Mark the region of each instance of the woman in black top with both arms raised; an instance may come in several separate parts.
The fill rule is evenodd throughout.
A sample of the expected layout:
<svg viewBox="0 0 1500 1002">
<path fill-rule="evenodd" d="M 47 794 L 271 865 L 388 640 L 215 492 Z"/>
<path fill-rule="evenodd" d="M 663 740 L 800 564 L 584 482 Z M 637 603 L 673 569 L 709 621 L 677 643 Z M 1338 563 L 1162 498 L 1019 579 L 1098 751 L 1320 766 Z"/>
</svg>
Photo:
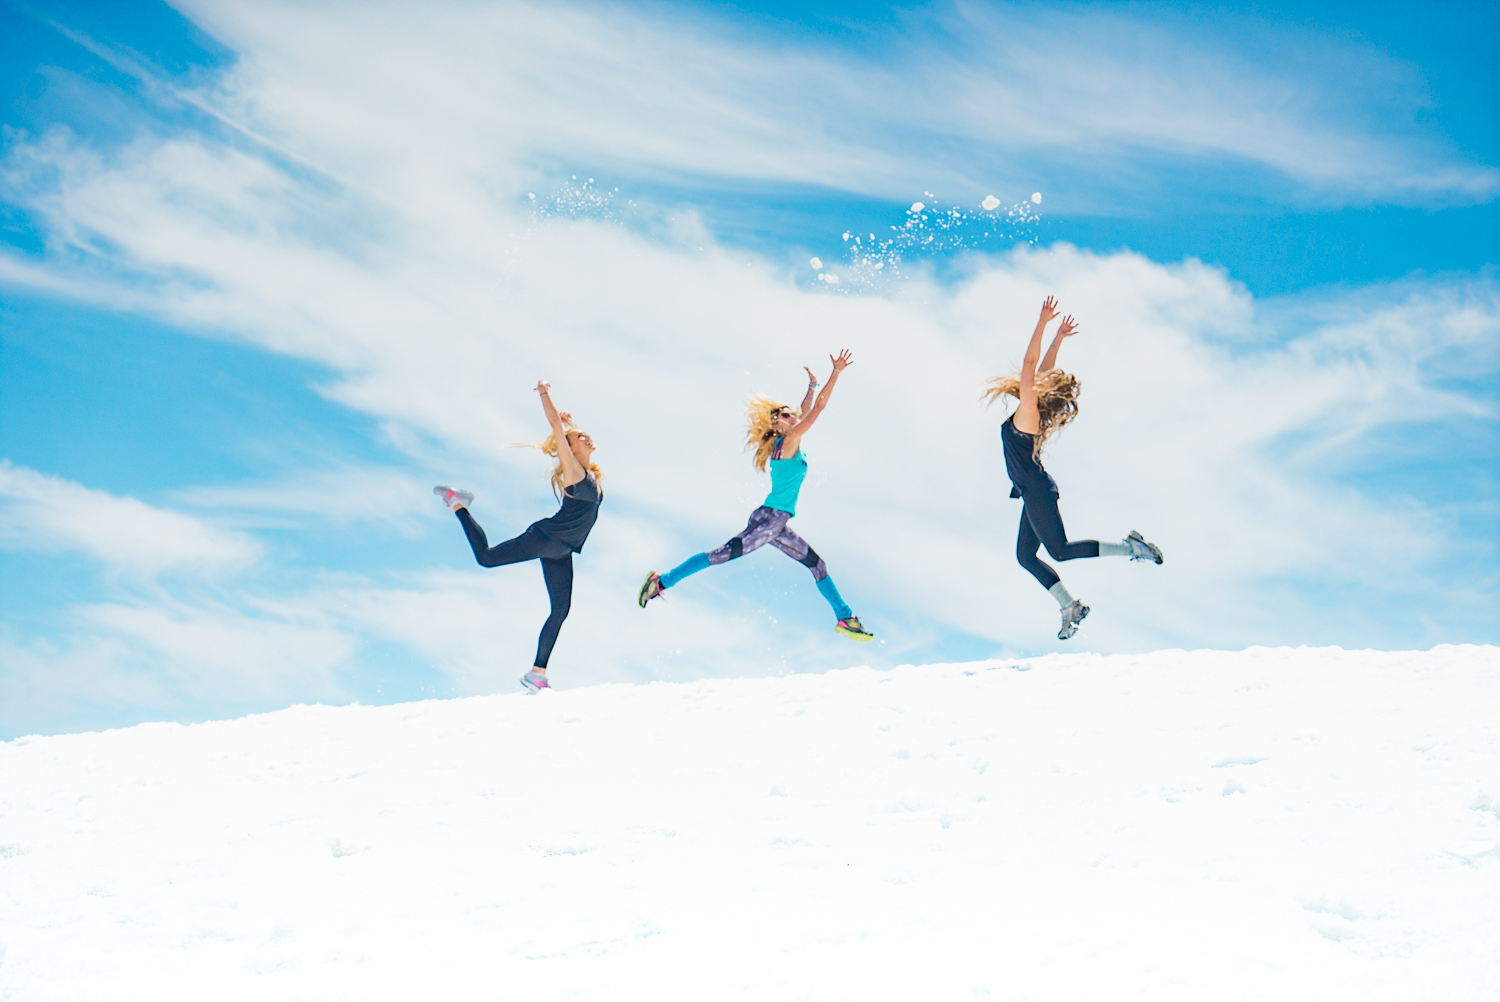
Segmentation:
<svg viewBox="0 0 1500 1002">
<path fill-rule="evenodd" d="M 1060 604 L 1062 620 L 1058 639 L 1070 639 L 1090 609 L 1068 593 L 1056 572 L 1036 555 L 1041 544 L 1056 561 L 1115 554 L 1162 564 L 1162 551 L 1133 530 L 1120 544 L 1090 540 L 1068 540 L 1058 508 L 1059 492 L 1055 481 L 1039 462 L 1042 446 L 1052 434 L 1077 417 L 1080 386 L 1075 376 L 1054 367 L 1061 342 L 1077 332 L 1072 316 L 1065 317 L 1045 357 L 1041 359 L 1041 342 L 1046 326 L 1058 313 L 1054 297 L 1046 298 L 1022 363 L 1019 378 L 1001 377 L 991 380 L 985 398 L 990 402 L 1007 395 L 1019 398 L 1016 409 L 1001 427 L 1007 472 L 1013 484 L 1010 497 L 1024 500 L 1016 551 L 1018 560 Z"/>
<path fill-rule="evenodd" d="M 547 666 L 553 646 L 570 609 L 573 577 L 572 554 L 580 552 L 597 518 L 602 496 L 598 485 L 604 474 L 590 459 L 595 449 L 590 435 L 574 426 L 570 414 L 557 411 L 550 398 L 548 382 L 540 380 L 536 387 L 553 434 L 536 447 L 559 460 L 552 473 L 553 493 L 561 498 L 561 509 L 553 516 L 531 524 L 522 535 L 490 547 L 485 533 L 467 510 L 474 494 L 438 484 L 433 491 L 457 514 L 479 564 L 490 568 L 539 558 L 552 610 L 541 631 L 534 666 L 520 681 L 532 693 L 548 688 Z"/>
</svg>

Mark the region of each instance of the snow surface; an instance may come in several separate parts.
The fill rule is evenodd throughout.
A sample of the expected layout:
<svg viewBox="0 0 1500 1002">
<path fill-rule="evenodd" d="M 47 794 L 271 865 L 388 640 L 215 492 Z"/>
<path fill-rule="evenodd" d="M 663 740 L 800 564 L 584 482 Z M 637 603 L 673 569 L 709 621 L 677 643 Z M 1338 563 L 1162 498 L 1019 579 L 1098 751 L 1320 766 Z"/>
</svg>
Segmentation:
<svg viewBox="0 0 1500 1002">
<path fill-rule="evenodd" d="M 307 707 L 205 725 L 150 724 L 119 731 L 10 741 L 0 746 L 0 997 L 7 1000 L 700 999 L 1494 999 L 1500 980 L 1500 649 L 1444 646 L 1416 654 L 1293 649 L 1047 658 L 676 684 L 620 685 L 387 706 Z"/>
</svg>

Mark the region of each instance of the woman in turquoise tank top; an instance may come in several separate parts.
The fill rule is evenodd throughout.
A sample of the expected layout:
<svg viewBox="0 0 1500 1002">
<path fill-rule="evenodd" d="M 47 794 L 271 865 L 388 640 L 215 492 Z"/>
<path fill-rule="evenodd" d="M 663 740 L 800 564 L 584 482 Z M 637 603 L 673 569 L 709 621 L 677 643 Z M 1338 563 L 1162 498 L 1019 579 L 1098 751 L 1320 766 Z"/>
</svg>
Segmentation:
<svg viewBox="0 0 1500 1002">
<path fill-rule="evenodd" d="M 825 388 L 813 399 L 819 384 L 808 368 L 809 386 L 800 408 L 795 410 L 757 393 L 750 397 L 747 413 L 749 420 L 747 447 L 755 450 L 755 467 L 771 473 L 772 489 L 762 506 L 753 511 L 744 530 L 719 548 L 695 555 L 662 576 L 650 571 L 637 596 L 641 607 L 689 575 L 739 557 L 768 543 L 810 568 L 818 588 L 835 612 L 837 633 L 862 642 L 873 638 L 840 596 L 821 557 L 786 524 L 794 514 L 799 491 L 807 472 L 807 460 L 801 448 L 802 439 L 823 412 L 839 375 L 853 361 L 850 352 L 844 349 L 836 358 L 831 356 L 833 370 Z"/>
</svg>

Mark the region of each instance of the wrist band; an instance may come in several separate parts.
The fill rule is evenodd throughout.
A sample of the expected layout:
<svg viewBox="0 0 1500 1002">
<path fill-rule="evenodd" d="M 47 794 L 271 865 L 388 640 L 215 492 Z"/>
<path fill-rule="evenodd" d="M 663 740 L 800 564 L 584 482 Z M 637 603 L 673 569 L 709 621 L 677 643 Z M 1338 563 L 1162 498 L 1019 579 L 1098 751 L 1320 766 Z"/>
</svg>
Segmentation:
<svg viewBox="0 0 1500 1002">
<path fill-rule="evenodd" d="M 812 389 L 816 388 L 822 385 L 820 382 L 809 382 L 809 388 Z"/>
</svg>

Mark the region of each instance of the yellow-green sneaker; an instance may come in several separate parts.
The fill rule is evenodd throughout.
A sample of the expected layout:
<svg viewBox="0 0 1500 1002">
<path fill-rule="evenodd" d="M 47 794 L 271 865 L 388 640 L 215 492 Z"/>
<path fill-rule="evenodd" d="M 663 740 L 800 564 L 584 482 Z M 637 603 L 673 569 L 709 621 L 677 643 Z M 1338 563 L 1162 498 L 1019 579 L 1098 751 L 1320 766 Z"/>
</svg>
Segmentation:
<svg viewBox="0 0 1500 1002">
<path fill-rule="evenodd" d="M 648 601 L 661 595 L 665 590 L 660 581 L 660 577 L 655 571 L 651 571 L 647 576 L 638 593 L 638 603 L 643 610 L 646 606 Z"/>
<path fill-rule="evenodd" d="M 859 642 L 867 642 L 873 639 L 873 634 L 863 627 L 858 617 L 852 616 L 846 619 L 839 620 L 836 624 L 835 631 L 839 634 Z"/>
</svg>

